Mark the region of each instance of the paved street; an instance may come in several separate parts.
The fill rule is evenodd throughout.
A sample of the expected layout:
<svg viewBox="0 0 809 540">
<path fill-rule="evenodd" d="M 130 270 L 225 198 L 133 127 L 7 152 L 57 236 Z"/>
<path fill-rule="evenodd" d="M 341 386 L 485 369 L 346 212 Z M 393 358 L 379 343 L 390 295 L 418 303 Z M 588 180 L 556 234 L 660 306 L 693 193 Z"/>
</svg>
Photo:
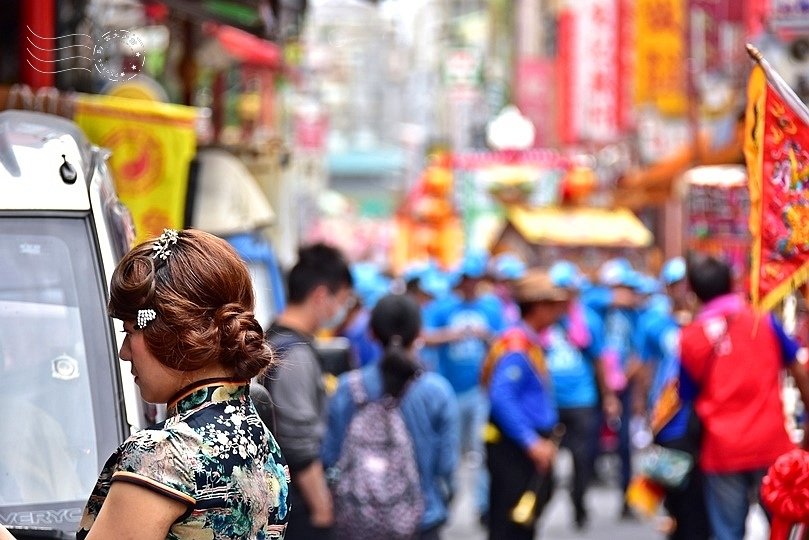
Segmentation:
<svg viewBox="0 0 809 540">
<path fill-rule="evenodd" d="M 543 517 L 537 538 L 556 540 L 591 539 L 639 540 L 660 539 L 665 537 L 656 530 L 654 521 L 640 520 L 619 520 L 620 500 L 614 477 L 609 476 L 609 463 L 601 462 L 601 469 L 606 471 L 606 482 L 593 486 L 588 494 L 588 507 L 590 511 L 590 526 L 582 531 L 577 531 L 573 526 L 572 508 L 567 493 L 563 490 L 567 485 L 571 470 L 569 455 L 563 450 L 559 455 L 557 468 L 558 484 L 557 490 Z M 443 540 L 482 540 L 486 538 L 485 530 L 479 525 L 473 508 L 470 489 L 471 476 L 469 466 L 462 466 L 459 479 L 460 492 L 455 502 L 449 526 L 444 530 Z M 768 537 L 762 512 L 756 506 L 748 521 L 748 533 L 745 540 L 766 540 Z"/>
</svg>

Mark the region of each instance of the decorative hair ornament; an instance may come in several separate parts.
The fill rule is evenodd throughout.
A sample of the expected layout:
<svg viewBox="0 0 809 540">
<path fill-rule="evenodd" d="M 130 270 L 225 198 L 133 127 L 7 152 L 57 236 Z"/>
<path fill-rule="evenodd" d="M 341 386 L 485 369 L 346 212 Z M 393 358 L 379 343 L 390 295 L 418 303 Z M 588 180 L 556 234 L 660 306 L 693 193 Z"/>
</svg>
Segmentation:
<svg viewBox="0 0 809 540">
<path fill-rule="evenodd" d="M 155 309 L 140 309 L 138 311 L 135 326 L 136 329 L 141 330 L 145 328 L 149 322 L 155 320 L 157 315 Z"/>
<path fill-rule="evenodd" d="M 178 231 L 171 229 L 165 228 L 157 241 L 153 243 L 153 259 L 167 260 L 171 253 L 170 246 L 177 244 L 178 238 Z"/>
</svg>

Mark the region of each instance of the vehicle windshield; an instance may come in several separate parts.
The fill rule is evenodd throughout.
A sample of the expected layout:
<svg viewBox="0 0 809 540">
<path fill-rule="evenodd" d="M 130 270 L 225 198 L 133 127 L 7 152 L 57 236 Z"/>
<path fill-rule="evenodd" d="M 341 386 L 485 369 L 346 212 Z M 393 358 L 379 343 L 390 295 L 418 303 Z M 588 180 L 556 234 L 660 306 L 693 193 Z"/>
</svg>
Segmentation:
<svg viewBox="0 0 809 540">
<path fill-rule="evenodd" d="M 0 382 L 0 506 L 6 523 L 13 525 L 11 507 L 41 508 L 44 503 L 78 502 L 62 507 L 79 508 L 94 486 L 102 462 L 116 446 L 122 428 L 115 404 L 118 390 L 113 382 L 115 351 L 110 333 L 111 325 L 105 313 L 102 275 L 91 238 L 88 219 L 55 217 L 29 218 L 0 217 Z M 74 511 L 66 520 L 73 521 L 77 519 Z"/>
</svg>

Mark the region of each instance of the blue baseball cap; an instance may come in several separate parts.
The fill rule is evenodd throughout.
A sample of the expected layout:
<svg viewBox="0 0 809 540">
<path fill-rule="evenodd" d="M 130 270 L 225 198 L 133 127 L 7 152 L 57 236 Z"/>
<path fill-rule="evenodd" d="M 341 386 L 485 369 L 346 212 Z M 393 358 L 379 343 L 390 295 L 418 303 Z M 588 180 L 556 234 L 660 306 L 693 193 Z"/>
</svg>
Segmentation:
<svg viewBox="0 0 809 540">
<path fill-rule="evenodd" d="M 353 279 L 355 292 L 362 302 L 364 306 L 371 308 L 380 298 L 388 293 L 390 289 L 391 280 L 382 274 L 380 268 L 376 264 L 368 262 L 360 262 L 352 265 L 350 269 Z"/>
<path fill-rule="evenodd" d="M 675 257 L 668 260 L 663 266 L 660 276 L 660 280 L 666 285 L 671 285 L 685 278 L 686 276 L 686 260 L 682 257 Z"/>
<path fill-rule="evenodd" d="M 525 274 L 527 268 L 525 263 L 517 255 L 507 252 L 494 257 L 491 262 L 491 273 L 494 278 L 500 280 L 516 280 L 522 278 Z"/>
<path fill-rule="evenodd" d="M 660 283 L 654 278 L 652 276 L 636 273 L 636 278 L 635 289 L 639 294 L 648 295 L 652 295 L 660 292 Z"/>
<path fill-rule="evenodd" d="M 458 270 L 461 277 L 467 277 L 477 279 L 484 277 L 486 273 L 488 260 L 488 256 L 485 252 L 477 251 L 467 252 L 463 259 Z"/>
<path fill-rule="evenodd" d="M 599 269 L 598 274 L 598 281 L 604 285 L 611 286 L 621 286 L 634 288 L 637 283 L 637 276 L 629 261 L 624 258 L 615 258 L 604 262 Z"/>
<path fill-rule="evenodd" d="M 562 260 L 553 264 L 549 269 L 549 275 L 551 280 L 555 286 L 560 287 L 579 290 L 588 285 L 588 281 L 581 272 L 577 265 L 567 260 Z"/>
<path fill-rule="evenodd" d="M 434 298 L 440 298 L 448 295 L 454 286 L 456 280 L 454 275 L 449 273 L 435 269 L 424 273 L 419 279 L 418 286 L 424 293 L 428 294 Z"/>
</svg>

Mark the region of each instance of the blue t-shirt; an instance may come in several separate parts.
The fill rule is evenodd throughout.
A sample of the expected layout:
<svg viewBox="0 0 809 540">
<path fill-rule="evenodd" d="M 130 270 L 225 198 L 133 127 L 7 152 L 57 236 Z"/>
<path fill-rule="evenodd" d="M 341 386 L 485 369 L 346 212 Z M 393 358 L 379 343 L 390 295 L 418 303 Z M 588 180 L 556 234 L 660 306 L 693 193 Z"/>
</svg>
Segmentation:
<svg viewBox="0 0 809 540">
<path fill-rule="evenodd" d="M 425 369 L 433 372 L 438 371 L 439 361 L 442 345 L 424 345 L 418 351 L 418 357 Z M 437 328 L 437 312 L 441 304 L 439 300 L 433 300 L 421 306 L 422 327 L 424 331 L 429 331 Z"/>
<path fill-rule="evenodd" d="M 468 301 L 455 296 L 439 300 L 433 321 L 436 328 L 459 329 L 467 330 L 478 329 L 487 331 L 491 336 L 502 330 L 502 318 L 497 306 L 489 297 L 478 298 Z M 488 343 L 483 339 L 471 336 L 447 344 L 439 349 L 439 371 L 449 381 L 456 393 L 462 393 L 476 387 L 479 381 L 481 365 L 488 351 Z"/>
<path fill-rule="evenodd" d="M 370 321 L 370 312 L 364 308 L 354 317 L 354 319 L 342 332 L 342 336 L 349 340 L 352 353 L 356 363 L 355 367 L 361 367 L 376 362 L 381 358 L 383 352 L 382 345 L 372 337 L 369 325 Z"/>
<path fill-rule="evenodd" d="M 639 355 L 643 361 L 653 366 L 654 372 L 648 399 L 650 410 L 654 410 L 665 392 L 672 392 L 677 395 L 680 371 L 679 348 L 680 328 L 671 313 L 657 309 L 651 309 L 646 312 L 639 325 L 638 332 L 639 336 Z M 669 441 L 684 436 L 686 432 L 688 417 L 687 413 L 690 402 L 681 405 L 672 418 L 656 433 L 656 439 L 661 442 Z"/>
<path fill-rule="evenodd" d="M 625 369 L 629 359 L 633 354 L 636 341 L 635 329 L 637 317 L 637 313 L 635 310 L 626 308 L 612 308 L 607 310 L 603 318 L 604 332 L 604 351 L 617 355 L 621 366 Z"/>
<path fill-rule="evenodd" d="M 600 321 L 593 311 L 583 307 L 584 320 L 589 336 L 589 342 L 583 347 L 577 347 L 568 336 L 570 320 L 567 316 L 549 328 L 543 335 L 546 362 L 551 376 L 556 403 L 559 408 L 588 407 L 598 405 L 598 392 L 595 375 L 594 365 L 601 353 L 601 334 Z"/>
<path fill-rule="evenodd" d="M 598 285 L 592 285 L 581 291 L 581 302 L 589 308 L 602 315 L 609 309 L 613 301 L 613 293 L 611 288 Z"/>
</svg>

